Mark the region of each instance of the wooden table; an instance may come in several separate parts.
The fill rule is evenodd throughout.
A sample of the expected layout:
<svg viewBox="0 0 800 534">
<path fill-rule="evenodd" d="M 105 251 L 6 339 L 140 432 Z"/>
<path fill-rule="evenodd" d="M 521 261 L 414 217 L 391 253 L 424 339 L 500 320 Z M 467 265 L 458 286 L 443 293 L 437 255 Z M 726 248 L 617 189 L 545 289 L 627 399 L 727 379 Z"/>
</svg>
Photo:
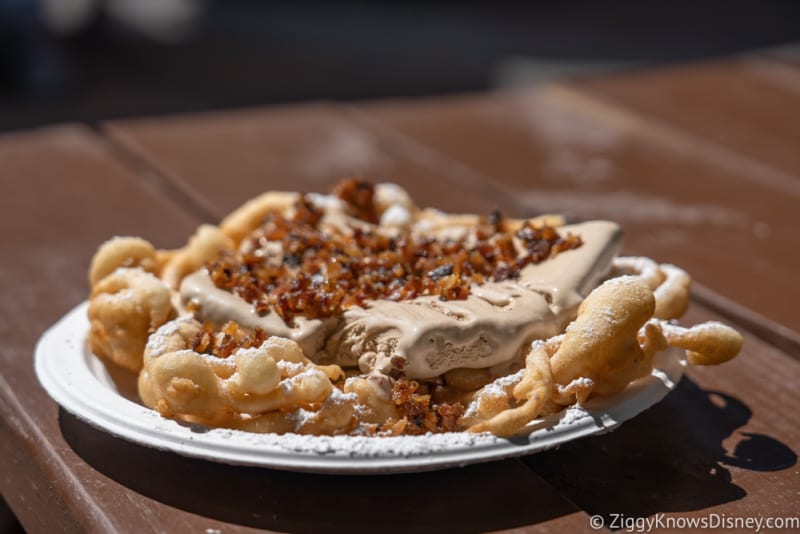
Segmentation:
<svg viewBox="0 0 800 534">
<path fill-rule="evenodd" d="M 796 517 L 800 514 L 797 452 L 800 447 L 800 317 L 794 303 L 800 301 L 800 65 L 784 58 L 757 56 L 586 79 L 525 90 L 423 100 L 344 104 L 327 103 L 110 122 L 94 128 L 74 123 L 0 137 L 0 219 L 3 225 L 0 316 L 2 338 L 0 386 L 0 490 L 25 528 L 31 531 L 243 532 L 255 529 L 301 532 L 322 530 L 343 531 L 590 531 L 589 517 L 620 518 Z M 351 175 L 403 184 L 420 203 L 454 211 L 489 212 L 497 206 L 510 216 L 560 211 L 575 219 L 606 217 L 621 222 L 626 232 L 626 251 L 680 264 L 695 276 L 694 303 L 686 321 L 723 320 L 742 330 L 746 341 L 740 358 L 717 368 L 691 368 L 674 393 L 612 434 L 585 439 L 530 457 L 424 474 L 367 477 L 315 476 L 217 464 L 135 446 L 84 424 L 54 404 L 34 379 L 33 346 L 44 329 L 87 296 L 87 265 L 96 245 L 113 234 L 141 235 L 161 247 L 178 247 L 200 222 L 214 222 L 244 200 L 266 189 L 326 190 L 333 181 Z"/>
</svg>

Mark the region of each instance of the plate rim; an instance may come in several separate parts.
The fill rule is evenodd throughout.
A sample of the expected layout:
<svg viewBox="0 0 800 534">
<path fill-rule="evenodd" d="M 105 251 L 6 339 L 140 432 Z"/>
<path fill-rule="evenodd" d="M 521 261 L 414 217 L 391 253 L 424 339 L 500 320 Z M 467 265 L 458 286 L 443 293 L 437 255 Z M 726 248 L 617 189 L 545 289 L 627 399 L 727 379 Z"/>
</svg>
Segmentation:
<svg viewBox="0 0 800 534">
<path fill-rule="evenodd" d="M 92 354 L 85 341 L 90 327 L 87 315 L 88 301 L 84 301 L 66 313 L 41 335 L 35 347 L 34 366 L 39 382 L 52 399 L 68 412 L 92 426 L 111 435 L 151 448 L 225 464 L 253 466 L 290 471 L 327 474 L 381 474 L 437 470 L 533 454 L 585 437 L 609 432 L 662 400 L 680 381 L 686 364 L 681 350 L 670 349 L 659 354 L 662 367 L 656 368 L 651 375 L 637 381 L 620 394 L 602 399 L 599 409 L 583 410 L 583 416 L 562 426 L 565 411 L 535 424 L 529 434 L 511 440 L 488 435 L 455 433 L 452 440 L 458 445 L 420 452 L 401 450 L 396 454 L 362 454 L 344 449 L 344 445 L 355 445 L 361 440 L 403 440 L 403 444 L 450 439 L 440 434 L 386 438 L 351 436 L 304 436 L 303 440 L 318 444 L 311 452 L 285 449 L 292 436 L 264 435 L 224 429 L 207 429 L 165 418 L 149 408 L 129 400 L 102 383 L 90 368 L 89 359 L 93 358 L 102 366 L 101 360 Z M 271 448 L 267 436 L 277 445 Z"/>
</svg>

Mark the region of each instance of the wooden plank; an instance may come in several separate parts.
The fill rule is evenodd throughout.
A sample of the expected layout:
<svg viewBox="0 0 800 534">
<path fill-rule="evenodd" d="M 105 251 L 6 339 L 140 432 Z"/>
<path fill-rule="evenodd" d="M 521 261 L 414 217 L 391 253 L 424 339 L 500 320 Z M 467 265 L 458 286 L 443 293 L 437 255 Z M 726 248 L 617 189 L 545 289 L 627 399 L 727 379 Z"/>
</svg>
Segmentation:
<svg viewBox="0 0 800 534">
<path fill-rule="evenodd" d="M 285 532 L 313 532 L 321 530 L 336 532 L 406 532 L 411 529 L 423 532 L 440 532 L 444 529 L 488 531 L 569 520 L 577 510 L 517 459 L 439 472 L 398 475 L 356 476 L 331 476 L 293 473 L 265 469 L 231 466 L 177 456 L 170 453 L 145 448 L 110 436 L 66 414 L 61 419 L 62 431 L 70 444 L 84 460 L 107 477 L 150 499 L 173 508 L 234 525 Z M 170 517 L 159 518 L 161 528 L 171 531 Z M 107 452 L 109 448 L 128 459 L 124 464 Z M 475 487 L 479 480 L 481 487 L 504 488 L 495 492 L 480 491 Z"/>
<path fill-rule="evenodd" d="M 358 108 L 367 120 L 391 129 L 411 141 L 459 162 L 488 181 L 508 190 L 527 213 L 562 212 L 578 219 L 607 218 L 620 222 L 626 233 L 626 250 L 684 266 L 700 283 L 791 329 L 800 332 L 800 317 L 794 311 L 794 301 L 800 297 L 800 285 L 794 267 L 800 259 L 800 237 L 794 230 L 800 220 L 796 207 L 800 196 L 800 180 L 787 180 L 781 173 L 751 174 L 751 168 L 708 151 L 674 129 L 661 127 L 633 113 L 615 107 L 567 87 L 553 85 L 541 90 L 501 93 L 488 97 L 470 97 L 407 102 L 379 103 Z"/>
<path fill-rule="evenodd" d="M 580 90 L 641 114 L 651 120 L 671 125 L 704 142 L 711 143 L 728 150 L 731 157 L 747 157 L 800 179 L 800 151 L 796 149 L 800 143 L 800 74 L 773 61 L 756 57 L 745 57 L 716 62 L 703 62 L 658 69 L 643 69 L 624 74 L 580 80 L 569 85 Z"/>
<path fill-rule="evenodd" d="M 259 108 L 235 112 L 209 113 L 160 119 L 144 119 L 113 122 L 104 126 L 112 140 L 131 157 L 142 159 L 216 217 L 222 217 L 244 201 L 266 190 L 315 191 L 322 192 L 341 179 L 356 175 L 377 182 L 390 181 L 404 186 L 419 203 L 448 210 L 490 213 L 493 208 L 509 206 L 510 202 L 503 192 L 470 179 L 449 168 L 440 168 L 425 159 L 426 154 L 410 153 L 391 139 L 355 121 L 346 113 L 332 106 L 319 104 L 281 108 Z"/>
<path fill-rule="evenodd" d="M 97 244 L 114 234 L 139 234 L 164 247 L 177 246 L 195 223 L 147 187 L 99 147 L 97 140 L 86 128 L 70 126 L 0 138 L 0 179 L 9 194 L 0 196 L 0 218 L 6 233 L 0 244 L 0 255 L 6 259 L 0 276 L 3 298 L 0 302 L 0 333 L 4 340 L 0 360 L 3 369 L 0 390 L 2 445 L 2 493 L 24 526 L 31 531 L 121 529 L 129 518 L 126 489 L 120 487 L 115 491 L 71 450 L 59 431 L 56 407 L 38 384 L 33 372 L 33 345 L 43 330 L 70 308 L 85 298 L 88 291 L 86 277 L 88 263 Z"/>
</svg>

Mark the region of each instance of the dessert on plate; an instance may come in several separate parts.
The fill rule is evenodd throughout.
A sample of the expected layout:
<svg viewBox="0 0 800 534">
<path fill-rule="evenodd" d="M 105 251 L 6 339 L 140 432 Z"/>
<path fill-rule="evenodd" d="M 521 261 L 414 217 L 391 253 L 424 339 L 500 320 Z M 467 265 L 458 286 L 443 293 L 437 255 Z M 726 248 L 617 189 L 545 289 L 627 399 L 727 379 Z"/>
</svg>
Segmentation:
<svg viewBox="0 0 800 534">
<path fill-rule="evenodd" d="M 418 207 L 400 186 L 348 180 L 337 185 L 330 194 L 269 192 L 247 202 L 215 226 L 203 224 L 180 250 L 158 250 L 142 238 L 116 237 L 100 246 L 90 265 L 89 344 L 96 355 L 137 373 L 140 400 L 163 416 L 193 423 L 258 432 L 388 436 L 460 431 L 489 432 L 506 437 L 523 431 L 531 421 L 596 396 L 611 395 L 652 372 L 654 354 L 671 346 L 685 349 L 690 364 L 713 365 L 736 356 L 743 340 L 736 331 L 715 321 L 686 328 L 676 323 L 688 307 L 690 278 L 682 269 L 645 258 L 618 257 L 622 231 L 611 221 L 592 221 L 567 225 L 561 216 L 548 215 L 526 220 L 505 218 L 498 212 L 487 215 L 455 215 Z"/>
</svg>

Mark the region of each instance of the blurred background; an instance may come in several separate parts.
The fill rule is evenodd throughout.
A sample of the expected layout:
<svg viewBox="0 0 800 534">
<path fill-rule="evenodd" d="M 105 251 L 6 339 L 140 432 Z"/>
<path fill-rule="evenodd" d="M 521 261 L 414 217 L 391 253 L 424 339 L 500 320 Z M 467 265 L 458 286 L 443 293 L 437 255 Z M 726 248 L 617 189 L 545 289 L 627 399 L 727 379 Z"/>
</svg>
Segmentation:
<svg viewBox="0 0 800 534">
<path fill-rule="evenodd" d="M 279 3 L 249 0 L 0 0 L 0 133 L 67 121 L 94 123 L 107 119 L 314 100 L 351 100 L 422 96 L 490 90 L 667 63 L 693 61 L 767 49 L 800 50 L 800 0 L 727 0 L 647 2 L 640 0 L 551 0 L 536 2 L 454 2 L 420 3 L 387 0 L 368 3 L 316 2 L 299 1 Z M 0 532 L 21 532 L 21 528 L 0 498 Z"/>
<path fill-rule="evenodd" d="M 98 121 L 103 119 L 323 99 L 349 100 L 471 92 L 646 65 L 709 58 L 765 48 L 784 47 L 800 41 L 800 0 L 673 2 L 610 1 L 478 2 L 415 3 L 390 1 L 369 3 L 178 0 L 0 0 L 0 132 L 65 121 Z"/>
</svg>

